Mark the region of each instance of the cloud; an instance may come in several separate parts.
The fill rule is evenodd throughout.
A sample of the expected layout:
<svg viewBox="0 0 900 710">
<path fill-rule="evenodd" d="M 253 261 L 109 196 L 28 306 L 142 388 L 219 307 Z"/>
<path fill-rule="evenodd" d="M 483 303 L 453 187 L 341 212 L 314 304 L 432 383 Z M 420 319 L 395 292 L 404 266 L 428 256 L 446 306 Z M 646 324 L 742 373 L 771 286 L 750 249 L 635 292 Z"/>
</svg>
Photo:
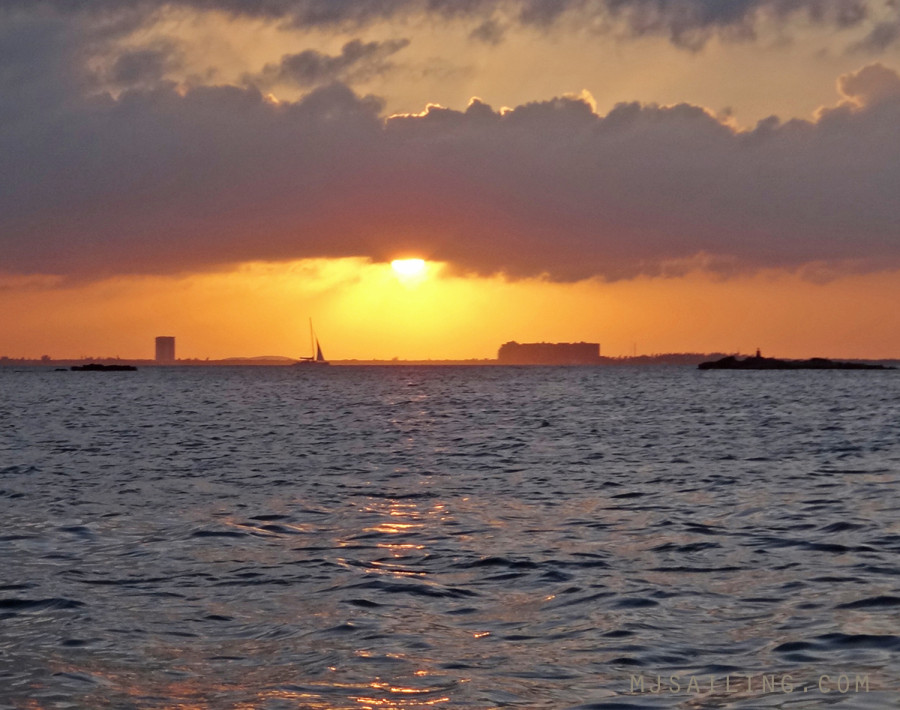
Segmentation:
<svg viewBox="0 0 900 710">
<path fill-rule="evenodd" d="M 71 70 L 71 51 L 58 40 L 60 26 L 30 27 L 29 39 L 51 48 L 37 56 L 0 42 L 6 63 L 0 77 L 0 155 L 0 271 L 10 274 L 47 274 L 86 279 L 121 273 L 172 273 L 243 261 L 355 256 L 384 260 L 410 250 L 468 271 L 522 277 L 543 274 L 558 280 L 630 278 L 639 274 L 678 274 L 697 266 L 726 275 L 761 268 L 805 269 L 811 275 L 900 266 L 900 202 L 895 197 L 900 178 L 900 78 L 894 70 L 875 64 L 839 78 L 844 101 L 811 121 L 768 119 L 741 133 L 698 106 L 624 103 L 599 116 L 587 97 L 563 97 L 498 111 L 475 99 L 464 112 L 433 106 L 421 114 L 384 118 L 379 99 L 360 96 L 338 82 L 319 87 L 297 102 L 273 102 L 254 87 L 210 86 L 183 89 L 164 82 L 111 95 L 76 91 L 63 77 Z"/>
<path fill-rule="evenodd" d="M 388 71 L 393 66 L 387 58 L 409 45 L 409 39 L 365 43 L 358 39 L 345 43 L 339 55 L 333 56 L 313 50 L 309 50 L 283 56 L 278 64 L 267 64 L 259 75 L 248 77 L 248 82 L 264 86 L 270 86 L 281 83 L 288 83 L 304 88 L 330 83 L 340 80 L 345 82 L 365 80 Z"/>
<path fill-rule="evenodd" d="M 487 19 L 470 32 L 469 38 L 491 45 L 497 45 L 503 42 L 505 31 L 504 27 L 494 19 Z"/>
<path fill-rule="evenodd" d="M 882 52 L 894 45 L 900 40 L 900 20 L 894 21 L 884 21 L 877 23 L 863 39 L 851 45 L 850 50 L 853 52 L 862 52 L 877 53 Z"/>
<path fill-rule="evenodd" d="M 250 17 L 288 23 L 299 27 L 336 28 L 360 27 L 397 18 L 429 15 L 438 17 L 474 21 L 473 37 L 495 42 L 503 25 L 513 23 L 538 29 L 551 27 L 568 18 L 581 27 L 612 29 L 633 36 L 656 35 L 665 36 L 676 45 L 698 49 L 713 35 L 747 38 L 753 36 L 760 21 L 766 19 L 782 24 L 799 15 L 812 22 L 838 28 L 857 26 L 870 16 L 873 7 L 882 8 L 885 0 L 252 0 L 38 0 L 5 0 L 0 9 L 38 11 L 45 7 L 66 14 L 83 14 L 106 18 L 121 13 L 153 15 L 164 9 L 179 8 L 202 12 L 217 11 L 236 17 Z"/>
<path fill-rule="evenodd" d="M 174 48 L 170 46 L 148 47 L 127 50 L 116 55 L 109 70 L 107 79 L 115 86 L 126 87 L 148 87 L 156 85 L 164 81 L 165 76 L 168 71 L 178 66 Z"/>
<path fill-rule="evenodd" d="M 843 75 L 838 79 L 838 88 L 841 94 L 860 106 L 872 106 L 887 101 L 897 101 L 900 97 L 900 76 L 894 71 L 877 62 L 856 72 Z"/>
<path fill-rule="evenodd" d="M 718 35 L 724 38 L 750 39 L 755 37 L 757 25 L 761 19 L 773 20 L 782 25 L 795 16 L 802 15 L 812 22 L 827 25 L 841 29 L 856 26 L 867 17 L 873 4 L 864 0 L 813 0 L 807 1 L 782 0 L 606 0 L 604 7 L 609 14 L 622 21 L 631 34 L 638 36 L 653 35 L 667 36 L 673 44 L 695 50 L 702 48 L 712 35 Z"/>
</svg>

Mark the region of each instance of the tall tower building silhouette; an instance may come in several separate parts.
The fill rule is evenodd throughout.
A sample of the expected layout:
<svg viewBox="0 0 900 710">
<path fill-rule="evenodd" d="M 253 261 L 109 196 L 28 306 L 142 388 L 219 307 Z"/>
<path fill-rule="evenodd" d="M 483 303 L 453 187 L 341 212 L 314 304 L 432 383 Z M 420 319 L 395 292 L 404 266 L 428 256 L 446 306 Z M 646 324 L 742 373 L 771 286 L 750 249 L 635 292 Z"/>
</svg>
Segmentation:
<svg viewBox="0 0 900 710">
<path fill-rule="evenodd" d="M 157 363 L 164 364 L 171 364 L 175 362 L 175 337 L 169 336 L 160 336 L 155 338 L 155 359 Z"/>
</svg>

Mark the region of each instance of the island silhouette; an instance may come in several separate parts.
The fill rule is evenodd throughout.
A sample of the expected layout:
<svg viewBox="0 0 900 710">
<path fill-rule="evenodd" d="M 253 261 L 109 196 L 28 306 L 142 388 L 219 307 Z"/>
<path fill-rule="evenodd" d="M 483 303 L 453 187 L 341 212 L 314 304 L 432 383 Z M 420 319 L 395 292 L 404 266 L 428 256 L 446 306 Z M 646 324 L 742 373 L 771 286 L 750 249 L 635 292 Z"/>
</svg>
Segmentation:
<svg viewBox="0 0 900 710">
<path fill-rule="evenodd" d="M 761 351 L 757 348 L 755 355 L 746 357 L 742 360 L 734 356 L 727 356 L 718 360 L 703 362 L 698 365 L 698 369 L 705 370 L 715 369 L 720 370 L 815 370 L 831 369 L 852 370 L 892 370 L 896 368 L 879 364 L 873 364 L 839 361 L 818 357 L 802 360 L 786 360 L 761 356 Z"/>
</svg>

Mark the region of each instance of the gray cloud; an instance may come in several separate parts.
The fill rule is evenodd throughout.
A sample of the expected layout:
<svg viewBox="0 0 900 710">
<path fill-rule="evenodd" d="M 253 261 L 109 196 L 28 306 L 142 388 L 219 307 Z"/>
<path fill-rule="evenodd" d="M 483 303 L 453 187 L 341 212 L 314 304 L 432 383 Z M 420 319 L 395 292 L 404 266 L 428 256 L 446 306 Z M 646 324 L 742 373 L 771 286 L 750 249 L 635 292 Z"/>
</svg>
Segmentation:
<svg viewBox="0 0 900 710">
<path fill-rule="evenodd" d="M 471 31 L 470 38 L 491 45 L 498 45 L 503 41 L 505 33 L 505 28 L 498 22 L 492 18 L 486 20 Z"/>
<path fill-rule="evenodd" d="M 747 39 L 755 37 L 757 23 L 763 16 L 783 23 L 795 15 L 802 15 L 813 22 L 840 28 L 848 28 L 859 24 L 866 18 L 873 3 L 866 0 L 852 0 L 833 2 L 829 0 L 812 0 L 808 2 L 792 0 L 673 0 L 606 0 L 605 7 L 611 15 L 623 21 L 626 28 L 634 35 L 641 36 L 650 34 L 667 36 L 674 44 L 694 49 L 700 49 L 713 34 L 727 37 Z"/>
<path fill-rule="evenodd" d="M 126 51 L 116 55 L 109 72 L 109 81 L 116 85 L 129 87 L 154 85 L 163 81 L 167 71 L 178 66 L 173 47 L 148 47 Z"/>
<path fill-rule="evenodd" d="M 60 19 L 21 19 L 0 26 L 0 156 L 0 272 L 94 278 L 116 273 L 166 273 L 246 260 L 358 255 L 382 260 L 409 248 L 475 272 L 527 276 L 545 273 L 558 280 L 672 273 L 698 262 L 723 273 L 767 267 L 807 269 L 816 275 L 849 269 L 900 268 L 900 202 L 895 197 L 900 178 L 900 77 L 889 68 L 875 64 L 840 79 L 844 102 L 823 113 L 817 122 L 764 120 L 751 132 L 737 133 L 698 107 L 622 104 L 601 117 L 579 98 L 561 98 L 522 105 L 501 113 L 476 100 L 465 112 L 432 107 L 426 114 L 383 119 L 381 103 L 336 83 L 317 88 L 297 103 L 272 103 L 253 87 L 208 86 L 179 91 L 163 82 L 124 91 L 116 98 L 91 92 L 75 61 L 82 50 Z M 137 61 L 137 76 L 158 76 L 155 57 Z"/>
<path fill-rule="evenodd" d="M 844 96 L 861 105 L 872 106 L 885 102 L 895 102 L 900 94 L 900 75 L 880 63 L 876 63 L 865 67 L 857 72 L 844 75 L 839 78 L 838 85 L 839 90 Z"/>
<path fill-rule="evenodd" d="M 448 18 L 468 19 L 479 23 L 473 30 L 474 36 L 497 37 L 497 18 L 533 27 L 550 27 L 564 18 L 573 18 L 581 24 L 621 27 L 628 35 L 664 35 L 677 45 L 698 49 L 713 33 L 728 37 L 752 37 L 758 22 L 763 17 L 783 22 L 799 14 L 814 22 L 840 28 L 858 25 L 869 15 L 871 7 L 882 7 L 886 0 L 126 0 L 1 0 L 0 11 L 52 9 L 69 14 L 78 13 L 108 18 L 119 13 L 153 13 L 165 8 L 186 8 L 202 11 L 218 11 L 235 16 L 270 19 L 307 27 L 361 26 L 401 16 L 430 14 Z"/>
<path fill-rule="evenodd" d="M 338 56 L 332 56 L 313 50 L 283 56 L 279 64 L 267 64 L 259 75 L 247 77 L 249 82 L 264 86 L 270 86 L 280 83 L 289 83 L 305 88 L 329 83 L 340 80 L 345 82 L 365 80 L 379 74 L 383 74 L 393 66 L 387 58 L 409 45 L 409 40 L 401 39 L 382 42 L 371 42 L 365 43 L 357 39 L 345 44 Z"/>
<path fill-rule="evenodd" d="M 851 51 L 875 53 L 879 53 L 900 42 L 900 19 L 893 21 L 885 21 L 877 23 L 863 39 L 853 44 L 850 48 Z"/>
</svg>

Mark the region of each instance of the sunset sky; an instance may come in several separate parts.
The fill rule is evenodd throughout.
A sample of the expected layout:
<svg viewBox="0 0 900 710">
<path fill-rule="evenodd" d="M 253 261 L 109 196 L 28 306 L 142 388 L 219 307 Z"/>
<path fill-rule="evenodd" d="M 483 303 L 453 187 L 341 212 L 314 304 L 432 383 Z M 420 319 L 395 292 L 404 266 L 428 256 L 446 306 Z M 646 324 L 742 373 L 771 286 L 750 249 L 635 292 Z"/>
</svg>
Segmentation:
<svg viewBox="0 0 900 710">
<path fill-rule="evenodd" d="M 504 341 L 598 341 L 604 354 L 762 350 L 774 356 L 900 357 L 900 4 L 895 0 L 62 0 L 0 0 L 0 356 L 152 358 L 154 335 L 176 335 L 179 358 L 309 354 L 308 318 L 312 317 L 328 358 L 486 358 Z M 426 260 L 422 274 L 400 274 L 390 263 L 403 257 Z"/>
</svg>

